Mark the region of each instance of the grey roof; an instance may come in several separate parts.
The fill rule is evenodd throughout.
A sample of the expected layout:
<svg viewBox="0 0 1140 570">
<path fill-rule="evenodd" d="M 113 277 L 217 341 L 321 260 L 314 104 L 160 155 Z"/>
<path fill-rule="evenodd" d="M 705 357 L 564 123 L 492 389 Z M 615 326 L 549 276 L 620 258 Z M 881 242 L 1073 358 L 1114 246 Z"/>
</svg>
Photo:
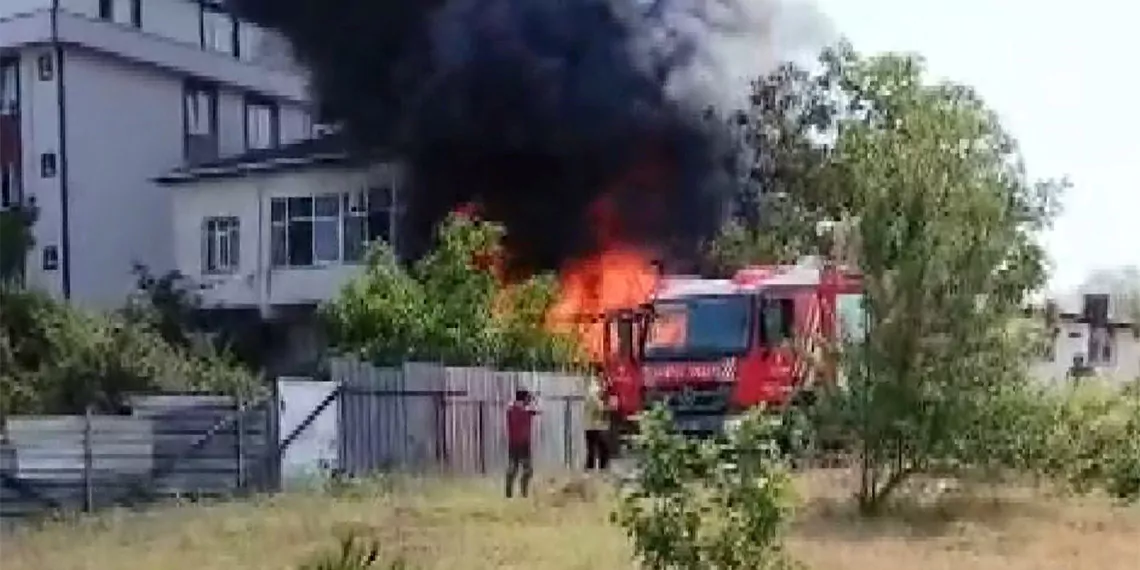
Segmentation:
<svg viewBox="0 0 1140 570">
<path fill-rule="evenodd" d="M 363 163 L 366 157 L 350 152 L 348 142 L 343 135 L 336 133 L 300 141 L 274 148 L 253 150 L 245 153 L 207 162 L 177 168 L 155 178 L 157 182 L 168 184 L 190 183 L 206 179 L 221 179 L 327 165 Z"/>
</svg>

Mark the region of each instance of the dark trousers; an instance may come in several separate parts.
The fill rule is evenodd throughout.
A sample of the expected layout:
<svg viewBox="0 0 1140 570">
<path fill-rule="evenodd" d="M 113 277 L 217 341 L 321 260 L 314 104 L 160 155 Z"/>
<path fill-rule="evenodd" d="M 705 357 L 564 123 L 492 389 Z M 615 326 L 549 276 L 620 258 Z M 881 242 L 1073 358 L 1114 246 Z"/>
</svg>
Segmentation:
<svg viewBox="0 0 1140 570">
<path fill-rule="evenodd" d="M 509 461 L 506 476 L 506 485 L 505 492 L 507 499 L 513 496 L 514 481 L 518 476 L 521 495 L 524 497 L 528 496 L 530 482 L 533 472 L 531 448 L 529 444 L 514 444 L 509 446 L 508 453 Z"/>
<path fill-rule="evenodd" d="M 609 433 L 605 430 L 587 430 L 585 433 L 586 445 L 586 470 L 606 470 L 609 464 L 610 456 Z"/>
</svg>

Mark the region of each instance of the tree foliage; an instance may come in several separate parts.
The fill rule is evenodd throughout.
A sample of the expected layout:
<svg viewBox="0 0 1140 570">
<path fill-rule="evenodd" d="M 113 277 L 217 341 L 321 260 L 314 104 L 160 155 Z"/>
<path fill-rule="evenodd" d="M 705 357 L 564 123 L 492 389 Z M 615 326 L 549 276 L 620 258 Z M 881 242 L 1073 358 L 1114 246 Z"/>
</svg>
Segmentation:
<svg viewBox="0 0 1140 570">
<path fill-rule="evenodd" d="M 810 71 L 789 62 L 753 82 L 749 108 L 731 115 L 732 128 L 738 134 L 740 180 L 734 196 L 731 220 L 707 247 L 706 252 L 716 270 L 726 273 L 751 263 L 783 263 L 795 261 L 799 256 L 820 252 L 824 246 L 817 231 L 818 223 L 838 218 L 849 206 L 849 197 L 832 162 L 834 133 L 840 109 L 836 94 L 836 69 L 827 67 L 844 53 L 842 49 L 823 52 L 820 71 Z"/>
<path fill-rule="evenodd" d="M 0 288 L 0 411 L 3 415 L 21 413 L 81 413 L 90 405 L 97 411 L 115 412 L 121 409 L 128 394 L 155 390 L 241 392 L 251 397 L 257 386 L 256 378 L 217 354 L 193 354 L 164 340 L 158 330 L 146 324 L 128 321 L 120 315 L 88 312 L 39 292 Z"/>
<path fill-rule="evenodd" d="M 169 344 L 192 353 L 204 355 L 224 354 L 254 372 L 264 371 L 268 363 L 268 343 L 265 337 L 265 322 L 258 315 L 222 323 L 215 322 L 202 307 L 197 285 L 178 270 L 156 275 L 146 266 L 137 263 L 132 269 L 136 279 L 135 291 L 119 313 L 127 321 L 153 329 Z"/>
<path fill-rule="evenodd" d="M 31 230 L 37 218 L 38 213 L 36 207 L 29 205 L 14 205 L 0 210 L 0 283 L 9 283 L 22 278 L 28 253 L 34 245 L 34 241 Z"/>
<path fill-rule="evenodd" d="M 635 553 L 647 570 L 694 570 L 779 569 L 796 567 L 782 546 L 793 498 L 789 479 L 774 441 L 775 421 L 761 412 L 749 415 L 729 435 L 707 440 L 692 440 L 674 432 L 668 412 L 656 407 L 639 418 L 640 432 L 634 441 L 633 452 L 638 459 L 635 478 L 623 493 L 613 518 L 631 536 Z"/>
<path fill-rule="evenodd" d="M 380 244 L 371 251 L 364 273 L 347 284 L 336 298 L 321 308 L 333 346 L 340 351 L 382 364 L 392 365 L 411 360 L 436 361 L 456 365 L 482 365 L 525 368 L 570 366 L 580 362 L 580 351 L 573 338 L 548 331 L 544 326 L 546 313 L 553 301 L 558 285 L 551 275 L 540 275 L 505 286 L 496 274 L 496 260 L 501 259 L 503 230 L 500 226 L 453 215 L 438 231 L 436 248 L 408 268 L 401 265 L 387 246 Z"/>
<path fill-rule="evenodd" d="M 992 435 L 978 429 L 1005 430 L 1000 421 L 990 421 L 997 403 L 1025 389 L 1029 359 L 1035 355 L 1031 344 L 1017 325 L 1027 293 L 1043 285 L 1047 272 L 1045 253 L 1036 239 L 1052 220 L 1063 181 L 1032 182 L 1026 177 L 1014 140 L 971 88 L 927 81 L 921 59 L 896 53 L 864 58 L 849 50 L 830 51 L 823 60 L 839 105 L 828 171 L 842 183 L 844 200 L 834 208 L 856 223 L 858 261 L 864 278 L 867 341 L 847 349 L 849 390 L 830 399 L 834 418 L 858 439 L 863 465 L 858 499 L 867 510 L 875 510 L 911 475 L 933 470 L 960 469 L 991 463 L 995 449 L 972 444 Z"/>
<path fill-rule="evenodd" d="M 1021 324 L 1026 295 L 1045 283 L 1047 258 L 1037 239 L 1057 213 L 1059 196 L 1068 184 L 1062 180 L 1032 181 L 1026 175 L 1015 141 L 971 88 L 929 81 L 920 58 L 901 53 L 864 57 L 844 43 L 823 53 L 812 71 L 786 66 L 754 83 L 752 107 L 738 117 L 748 177 L 740 186 L 734 218 L 708 250 L 721 272 L 755 262 L 789 262 L 804 254 L 835 254 L 837 248 L 817 229 L 823 221 L 841 221 L 848 230 L 842 252 L 857 263 L 865 278 L 866 339 L 841 347 L 848 386 L 824 397 L 814 414 L 818 427 L 852 436 L 862 461 L 857 496 L 867 512 L 876 511 L 911 475 L 934 472 L 1035 471 L 1065 482 L 1105 486 L 1124 496 L 1135 466 L 1136 450 L 1122 443 L 1136 410 L 1116 395 L 1085 406 L 1065 395 L 1043 394 L 1028 384 L 1028 364 L 1040 354 L 1040 336 Z M 1075 475 L 1061 465 L 1085 465 Z"/>
</svg>

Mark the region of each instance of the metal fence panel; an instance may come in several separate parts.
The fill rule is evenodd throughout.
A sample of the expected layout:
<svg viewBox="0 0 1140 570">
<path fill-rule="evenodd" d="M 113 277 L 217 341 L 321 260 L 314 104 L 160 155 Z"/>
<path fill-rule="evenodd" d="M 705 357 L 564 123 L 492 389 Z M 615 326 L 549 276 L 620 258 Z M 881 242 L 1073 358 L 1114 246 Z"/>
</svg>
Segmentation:
<svg viewBox="0 0 1140 570">
<path fill-rule="evenodd" d="M 536 468 L 553 470 L 578 467 L 583 459 L 581 409 L 585 384 L 582 376 L 555 373 L 498 371 L 479 367 L 444 367 L 436 364 L 410 363 L 399 369 L 373 367 L 365 363 L 340 358 L 331 367 L 333 380 L 345 387 L 342 396 L 342 466 L 348 475 L 361 475 L 380 470 L 441 471 L 459 475 L 493 473 L 507 469 L 506 408 L 520 387 L 534 392 L 541 414 L 535 424 L 534 453 Z"/>
<path fill-rule="evenodd" d="M 5 424 L 5 438 L 0 447 L 0 518 L 7 520 L 45 514 L 54 510 L 92 510 L 112 505 L 175 497 L 226 496 L 252 488 L 266 488 L 270 482 L 265 475 L 272 445 L 268 438 L 266 406 L 245 408 L 232 399 L 219 400 L 216 396 L 168 395 L 156 399 L 136 398 L 133 416 L 72 416 L 10 417 Z"/>
</svg>

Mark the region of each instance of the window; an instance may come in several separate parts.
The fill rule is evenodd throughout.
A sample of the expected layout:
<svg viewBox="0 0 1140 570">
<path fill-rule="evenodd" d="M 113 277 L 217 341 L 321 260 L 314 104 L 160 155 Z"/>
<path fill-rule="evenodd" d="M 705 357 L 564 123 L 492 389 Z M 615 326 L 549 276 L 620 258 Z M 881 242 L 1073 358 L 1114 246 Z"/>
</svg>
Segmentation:
<svg viewBox="0 0 1140 570">
<path fill-rule="evenodd" d="M 742 295 L 696 297 L 675 301 L 659 301 L 654 304 L 655 315 L 649 326 L 646 339 L 645 356 L 650 359 L 700 355 L 705 356 L 740 354 L 747 349 L 751 323 L 750 298 Z"/>
<path fill-rule="evenodd" d="M 245 137 L 247 150 L 274 148 L 280 145 L 279 122 L 279 111 L 275 103 L 251 96 L 246 98 L 245 107 Z"/>
<path fill-rule="evenodd" d="M 42 54 L 37 59 L 38 78 L 42 81 L 51 81 L 54 76 L 54 56 L 51 54 Z"/>
<path fill-rule="evenodd" d="M 42 269 L 45 271 L 56 271 L 59 267 L 59 252 L 57 247 L 53 245 L 49 245 L 44 247 L 42 251 Z"/>
<path fill-rule="evenodd" d="M 56 177 L 57 167 L 56 153 L 51 152 L 42 153 L 40 157 L 40 174 L 42 178 L 52 178 Z"/>
<path fill-rule="evenodd" d="M 218 158 L 217 116 L 217 90 L 211 86 L 194 82 L 187 82 L 184 92 L 184 125 L 185 129 L 184 148 L 186 162 L 197 163 L 212 160 Z"/>
<path fill-rule="evenodd" d="M 20 185 L 21 181 L 17 162 L 0 162 L 0 207 L 6 207 L 14 204 L 19 201 L 22 193 Z"/>
<path fill-rule="evenodd" d="M 99 18 L 104 20 L 111 21 L 113 18 L 113 0 L 99 0 L 99 6 L 98 8 Z"/>
<path fill-rule="evenodd" d="M 220 6 L 206 6 L 203 14 L 202 45 L 203 49 L 211 50 L 228 54 L 237 54 L 237 25 L 235 19 Z"/>
<path fill-rule="evenodd" d="M 142 28 L 142 0 L 130 0 L 130 17 L 131 25 L 137 28 Z"/>
<path fill-rule="evenodd" d="M 275 198 L 271 200 L 271 230 L 272 264 L 277 267 L 303 267 L 336 263 L 358 263 L 363 261 L 369 243 L 376 240 L 392 241 L 393 191 L 389 188 L 376 188 L 367 191 L 299 197 Z"/>
<path fill-rule="evenodd" d="M 203 220 L 203 258 L 202 265 L 204 273 L 233 273 L 239 268 L 240 237 L 240 223 L 238 217 L 211 217 Z"/>
<path fill-rule="evenodd" d="M 784 342 L 792 339 L 795 316 L 794 307 L 794 301 L 790 299 L 763 299 L 761 307 L 762 312 L 761 331 L 761 339 L 767 347 L 778 347 Z"/>
<path fill-rule="evenodd" d="M 1114 336 L 1111 330 L 1106 327 L 1092 327 L 1089 332 L 1088 339 L 1088 351 L 1087 364 L 1095 366 L 1112 365 L 1114 353 L 1113 355 Z"/>
<path fill-rule="evenodd" d="M 0 116 L 16 115 L 19 111 L 19 60 L 14 58 L 5 58 L 0 60 Z"/>
</svg>

